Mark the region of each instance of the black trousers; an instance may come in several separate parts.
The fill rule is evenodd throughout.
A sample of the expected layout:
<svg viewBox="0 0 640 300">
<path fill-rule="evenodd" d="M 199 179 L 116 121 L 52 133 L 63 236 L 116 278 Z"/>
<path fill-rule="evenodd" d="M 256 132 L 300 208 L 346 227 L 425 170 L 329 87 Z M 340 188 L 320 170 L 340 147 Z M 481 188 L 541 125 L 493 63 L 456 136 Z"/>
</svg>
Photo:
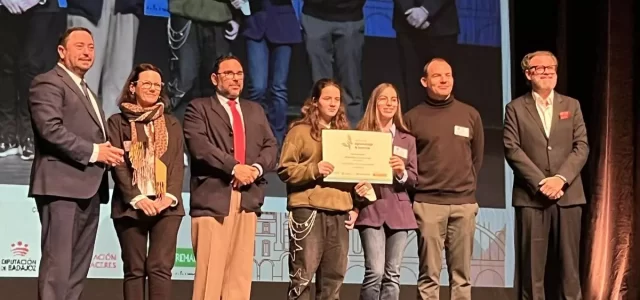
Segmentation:
<svg viewBox="0 0 640 300">
<path fill-rule="evenodd" d="M 149 281 L 148 300 L 166 300 L 171 299 L 171 277 L 175 259 L 177 236 L 182 216 L 156 216 L 137 219 L 126 217 L 113 220 L 115 228 L 122 250 L 123 267 L 124 273 L 123 292 L 125 300 L 138 300 L 145 299 L 145 283 L 147 276 Z M 149 244 L 147 255 L 147 240 Z"/>
<path fill-rule="evenodd" d="M 58 60 L 57 45 L 59 37 L 67 29 L 66 12 L 33 12 L 29 10 L 23 14 L 17 15 L 9 14 L 4 8 L 0 8 L 0 67 L 0 136 L 4 135 L 12 140 L 32 138 L 32 134 L 27 102 L 30 85 L 34 77 L 53 68 Z"/>
<path fill-rule="evenodd" d="M 39 269 L 38 282 L 38 300 L 79 300 L 83 290 L 84 285 L 90 266 L 97 233 L 100 209 L 100 200 L 98 195 L 88 199 L 62 199 L 51 197 L 35 197 L 42 227 L 41 236 L 41 247 L 42 255 Z"/>
<path fill-rule="evenodd" d="M 515 211 L 516 215 L 516 288 L 518 292 L 518 299 L 533 299 L 538 300 L 549 299 L 582 300 L 579 272 L 582 206 L 574 206 L 564 207 L 554 204 L 544 208 L 522 207 L 516 207 Z"/>
<path fill-rule="evenodd" d="M 167 89 L 171 99 L 171 105 L 176 116 L 182 121 L 188 102 L 193 99 L 200 97 L 207 97 L 214 94 L 215 90 L 210 78 L 217 58 L 221 56 L 230 54 L 231 44 L 224 36 L 227 23 L 219 23 L 194 21 L 172 14 L 170 21 L 172 32 L 169 36 L 171 56 L 170 61 L 170 77 Z"/>
<path fill-rule="evenodd" d="M 349 234 L 344 222 L 348 219 L 348 212 L 334 212 L 303 208 L 295 208 L 290 211 L 293 221 L 289 223 L 289 236 L 290 240 L 289 249 L 290 253 L 289 260 L 289 267 L 290 281 L 287 300 L 299 299 L 303 300 L 314 299 L 308 287 L 315 274 L 316 300 L 332 300 L 340 298 L 340 290 L 347 270 L 349 243 Z"/>
<path fill-rule="evenodd" d="M 455 56 L 457 41 L 457 35 L 450 36 L 434 37 L 427 36 L 423 32 L 415 30 L 406 32 L 401 31 L 397 32 L 396 40 L 399 48 L 402 79 L 404 89 L 400 89 L 402 105 L 405 112 L 425 101 L 426 95 L 426 90 L 421 84 L 420 80 L 424 74 L 423 70 L 426 63 L 436 57 L 446 59 L 452 67 L 454 74 L 456 63 Z"/>
</svg>

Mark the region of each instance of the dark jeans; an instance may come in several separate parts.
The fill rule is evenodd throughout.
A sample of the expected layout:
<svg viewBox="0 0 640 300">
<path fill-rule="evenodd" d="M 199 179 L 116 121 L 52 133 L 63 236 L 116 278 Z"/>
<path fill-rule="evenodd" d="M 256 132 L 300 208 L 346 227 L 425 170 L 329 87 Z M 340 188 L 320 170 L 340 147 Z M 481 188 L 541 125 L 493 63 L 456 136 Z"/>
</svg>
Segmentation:
<svg viewBox="0 0 640 300">
<path fill-rule="evenodd" d="M 318 210 L 306 208 L 295 208 L 290 211 L 289 224 L 289 236 L 290 240 L 289 249 L 289 264 L 290 282 L 288 290 L 288 300 L 299 299 L 304 300 L 313 299 L 309 289 L 309 284 L 315 275 L 316 292 L 315 300 L 330 300 L 339 299 L 341 287 L 347 270 L 349 243 L 349 234 L 344 222 L 348 219 L 348 212 L 335 212 Z"/>
<path fill-rule="evenodd" d="M 30 84 L 34 77 L 53 68 L 58 60 L 58 56 L 56 47 L 59 37 L 66 28 L 66 12 L 34 12 L 30 10 L 20 15 L 9 14 L 4 7 L 0 7 L 0 49 L 0 135 L 14 140 L 30 138 L 33 136 L 27 102 Z"/>
<path fill-rule="evenodd" d="M 365 263 L 365 273 L 361 289 L 360 296 L 360 300 L 398 300 L 400 293 L 400 268 L 408 235 L 408 231 L 404 230 L 392 230 L 385 226 L 378 228 L 367 227 L 358 229 L 364 251 Z"/>
<path fill-rule="evenodd" d="M 288 94 L 287 86 L 290 59 L 292 49 L 291 45 L 272 44 L 264 39 L 260 40 L 246 39 L 246 46 L 248 65 L 248 70 L 247 74 L 249 78 L 248 93 L 249 99 L 260 103 L 263 107 L 267 115 L 272 130 L 277 140 L 279 146 L 283 141 L 287 127 Z"/>
<path fill-rule="evenodd" d="M 124 274 L 123 291 L 125 300 L 132 300 L 145 299 L 145 281 L 147 277 L 149 281 L 148 300 L 166 300 L 171 299 L 171 285 L 172 269 L 174 265 L 176 250 L 177 235 L 182 218 L 181 216 L 161 216 L 159 217 L 146 217 L 142 220 L 126 217 L 113 220 L 115 228 L 122 250 L 123 268 Z M 147 253 L 147 241 L 149 241 L 148 254 Z"/>
<path fill-rule="evenodd" d="M 87 275 L 90 268 L 97 233 L 100 210 L 100 197 L 96 195 L 89 199 L 63 199 L 47 196 L 36 196 L 36 203 L 41 223 L 41 258 L 38 277 L 38 300 L 79 300 L 82 294 Z"/>
<path fill-rule="evenodd" d="M 359 122 L 363 114 L 363 100 L 361 83 L 362 73 L 362 55 L 364 43 L 364 20 L 349 22 L 337 22 L 327 21 L 303 14 L 301 21 L 304 31 L 305 44 L 311 65 L 312 77 L 314 82 L 324 78 L 336 78 L 341 85 L 345 93 L 343 99 L 349 121 L 353 128 Z"/>
<path fill-rule="evenodd" d="M 404 89 L 400 90 L 403 110 L 408 111 L 412 108 L 425 101 L 427 95 L 425 89 L 421 84 L 421 78 L 424 74 L 424 66 L 432 59 L 437 57 L 442 58 L 449 62 L 455 76 L 456 70 L 455 51 L 457 43 L 457 36 L 430 37 L 423 34 L 416 34 L 415 31 L 407 32 L 402 32 L 398 31 L 396 40 L 399 48 L 399 59 Z"/>
<path fill-rule="evenodd" d="M 215 63 L 218 57 L 230 54 L 230 42 L 224 37 L 225 23 L 218 23 L 194 21 L 173 14 L 170 19 L 171 31 L 169 35 L 170 53 L 170 75 L 167 89 L 171 100 L 171 105 L 177 117 L 182 120 L 186 106 L 191 99 L 212 96 L 215 90 L 210 78 Z"/>
</svg>

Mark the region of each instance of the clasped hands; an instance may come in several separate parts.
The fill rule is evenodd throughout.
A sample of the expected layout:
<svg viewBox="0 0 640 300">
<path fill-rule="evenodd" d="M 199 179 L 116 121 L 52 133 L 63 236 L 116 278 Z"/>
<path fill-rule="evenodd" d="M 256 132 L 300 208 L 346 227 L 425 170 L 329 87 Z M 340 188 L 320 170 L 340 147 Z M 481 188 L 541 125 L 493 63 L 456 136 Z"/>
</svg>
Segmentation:
<svg viewBox="0 0 640 300">
<path fill-rule="evenodd" d="M 430 25 L 430 21 L 427 21 L 429 13 L 424 7 L 420 6 L 408 9 L 405 13 L 407 22 L 413 27 L 417 29 L 423 30 L 427 29 Z"/>
<path fill-rule="evenodd" d="M 25 12 L 36 4 L 37 0 L 36 1 L 30 0 L 32 1 L 16 0 L 0 0 L 0 4 L 1 4 L 12 14 L 21 14 Z"/>
<path fill-rule="evenodd" d="M 556 200 L 562 197 L 564 194 L 563 188 L 566 182 L 561 178 L 557 176 L 549 177 L 543 179 L 539 184 L 539 191 L 551 200 Z"/>
<path fill-rule="evenodd" d="M 163 211 L 167 208 L 173 203 L 173 199 L 169 197 L 165 195 L 159 196 L 155 201 L 148 198 L 145 198 L 139 201 L 135 205 L 136 207 L 144 212 L 148 216 L 155 216 Z"/>
<path fill-rule="evenodd" d="M 242 164 L 238 164 L 234 167 L 233 171 L 232 188 L 236 189 L 242 186 L 248 185 L 252 183 L 259 177 L 260 173 L 258 167 Z"/>
<path fill-rule="evenodd" d="M 123 163 L 124 163 L 124 151 L 121 149 L 113 146 L 108 142 L 104 142 L 106 143 L 98 144 L 99 149 L 98 154 L 97 161 L 114 167 Z"/>
</svg>

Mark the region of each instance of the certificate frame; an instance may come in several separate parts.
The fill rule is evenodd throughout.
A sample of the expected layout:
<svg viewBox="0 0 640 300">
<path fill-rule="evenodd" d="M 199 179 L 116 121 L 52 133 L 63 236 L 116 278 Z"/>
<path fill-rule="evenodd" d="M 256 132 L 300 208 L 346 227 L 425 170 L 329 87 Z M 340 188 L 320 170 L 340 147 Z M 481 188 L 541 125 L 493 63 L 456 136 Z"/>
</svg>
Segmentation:
<svg viewBox="0 0 640 300">
<path fill-rule="evenodd" d="M 393 172 L 388 162 L 392 156 L 393 140 L 391 133 L 375 131 L 349 130 L 338 130 L 324 129 L 322 132 L 322 153 L 323 161 L 330 163 L 334 166 L 334 171 L 323 179 L 327 182 L 357 183 L 361 181 L 366 181 L 372 184 L 393 184 Z"/>
</svg>

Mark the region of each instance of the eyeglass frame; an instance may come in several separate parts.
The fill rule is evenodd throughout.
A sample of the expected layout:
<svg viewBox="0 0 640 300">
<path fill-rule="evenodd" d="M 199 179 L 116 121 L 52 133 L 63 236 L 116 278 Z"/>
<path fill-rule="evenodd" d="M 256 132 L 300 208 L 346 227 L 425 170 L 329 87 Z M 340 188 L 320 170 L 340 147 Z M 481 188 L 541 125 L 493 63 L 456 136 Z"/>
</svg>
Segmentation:
<svg viewBox="0 0 640 300">
<path fill-rule="evenodd" d="M 236 73 L 229 71 L 221 73 L 220 72 L 216 73 L 216 74 L 224 79 L 232 79 L 243 80 L 245 76 L 245 73 L 241 71 Z"/>
<path fill-rule="evenodd" d="M 165 84 L 162 82 L 158 83 L 154 83 L 149 81 L 140 82 L 142 81 L 133 81 L 132 84 L 137 85 L 139 84 L 141 88 L 147 89 L 151 89 L 151 87 L 155 87 L 161 90 L 163 89 Z M 148 85 L 148 87 L 145 87 L 145 85 Z M 158 86 L 159 84 L 159 88 Z"/>
<path fill-rule="evenodd" d="M 542 65 L 530 66 L 528 69 L 529 72 L 531 72 L 535 75 L 541 75 L 546 73 L 548 69 L 553 71 L 552 75 L 553 74 L 557 74 L 557 69 L 558 65 L 557 64 L 555 65 L 544 66 Z M 543 70 L 540 72 L 537 70 L 541 68 Z"/>
</svg>

